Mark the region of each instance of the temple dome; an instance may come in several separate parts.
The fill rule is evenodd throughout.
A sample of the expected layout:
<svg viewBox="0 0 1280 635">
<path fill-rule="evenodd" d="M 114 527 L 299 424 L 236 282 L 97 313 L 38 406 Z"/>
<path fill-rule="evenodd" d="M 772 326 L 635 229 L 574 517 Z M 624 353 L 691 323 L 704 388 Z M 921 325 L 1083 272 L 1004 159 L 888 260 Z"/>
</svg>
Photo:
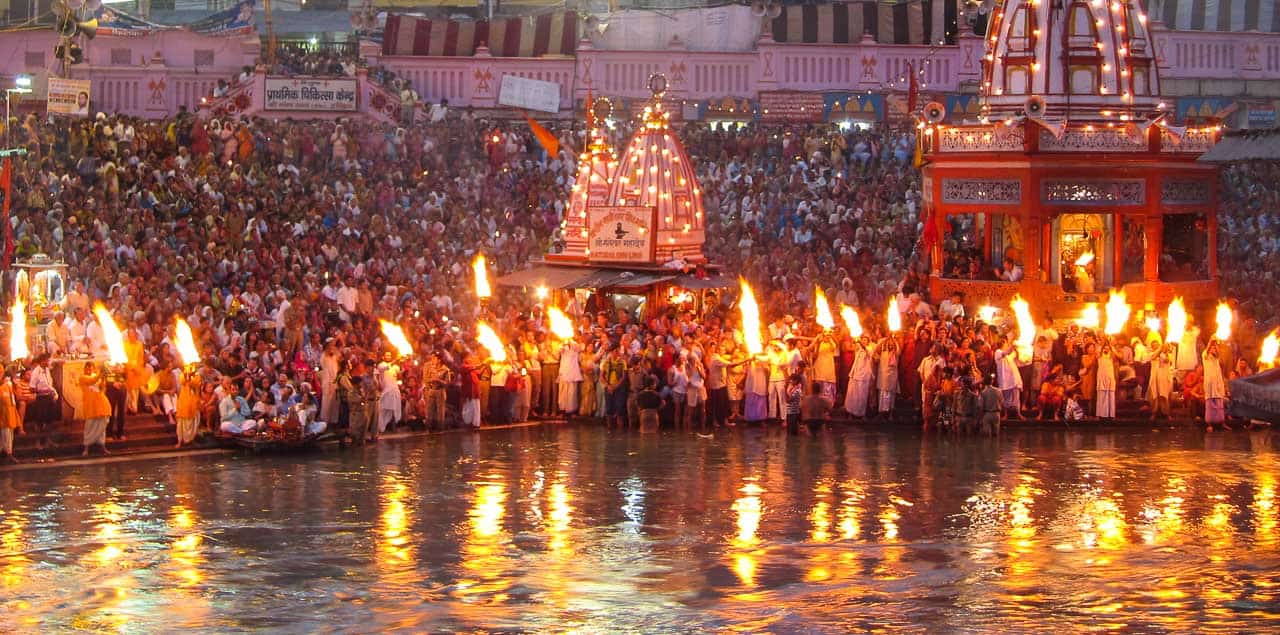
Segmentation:
<svg viewBox="0 0 1280 635">
<path fill-rule="evenodd" d="M 608 194 L 608 205 L 629 206 L 657 206 L 656 250 L 658 263 L 683 260 L 689 263 L 706 262 L 701 249 L 705 238 L 703 201 L 693 166 L 677 135 L 669 129 L 669 113 L 664 108 L 660 91 L 655 91 L 655 98 L 644 110 L 643 125 L 635 134 L 622 155 Z"/>
<path fill-rule="evenodd" d="M 548 254 L 548 259 L 586 260 L 588 253 L 587 207 L 607 205 L 609 188 L 618 164 L 617 153 L 598 127 L 591 126 L 587 133 L 589 138 L 586 150 L 579 154 L 576 174 L 563 224 L 564 248 L 560 254 Z"/>
<path fill-rule="evenodd" d="M 1144 120 L 1157 111 L 1161 93 L 1153 42 L 1146 16 L 1138 0 L 1004 0 L 994 14 L 987 42 L 982 90 L 987 117 L 1005 118 L 1022 114 L 1033 96 L 1043 100 L 1043 116 L 1074 121 Z"/>
</svg>

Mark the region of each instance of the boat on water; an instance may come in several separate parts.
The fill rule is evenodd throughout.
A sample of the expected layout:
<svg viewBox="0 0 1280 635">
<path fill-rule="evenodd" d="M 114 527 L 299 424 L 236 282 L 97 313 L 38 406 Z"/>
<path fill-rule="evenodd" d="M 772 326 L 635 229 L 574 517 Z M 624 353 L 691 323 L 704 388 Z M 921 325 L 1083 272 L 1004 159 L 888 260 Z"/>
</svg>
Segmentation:
<svg viewBox="0 0 1280 635">
<path fill-rule="evenodd" d="M 1230 413 L 1235 416 L 1276 424 L 1280 424 L 1280 367 L 1253 375 L 1232 380 L 1229 385 L 1231 390 Z"/>
</svg>

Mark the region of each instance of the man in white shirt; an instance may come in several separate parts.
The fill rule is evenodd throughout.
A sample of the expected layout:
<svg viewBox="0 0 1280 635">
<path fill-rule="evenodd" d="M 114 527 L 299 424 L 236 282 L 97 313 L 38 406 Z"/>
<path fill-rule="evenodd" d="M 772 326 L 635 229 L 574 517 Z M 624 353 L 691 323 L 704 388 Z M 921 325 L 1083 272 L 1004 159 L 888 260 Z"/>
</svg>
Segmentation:
<svg viewBox="0 0 1280 635">
<path fill-rule="evenodd" d="M 965 308 L 963 302 L 963 294 L 957 291 L 948 298 L 943 300 L 939 307 L 939 315 L 943 321 L 952 321 L 965 315 Z"/>
<path fill-rule="evenodd" d="M 356 304 L 358 297 L 358 292 L 356 287 L 354 278 L 350 278 L 337 289 L 335 300 L 339 306 L 341 318 L 348 323 L 356 311 Z"/>
</svg>

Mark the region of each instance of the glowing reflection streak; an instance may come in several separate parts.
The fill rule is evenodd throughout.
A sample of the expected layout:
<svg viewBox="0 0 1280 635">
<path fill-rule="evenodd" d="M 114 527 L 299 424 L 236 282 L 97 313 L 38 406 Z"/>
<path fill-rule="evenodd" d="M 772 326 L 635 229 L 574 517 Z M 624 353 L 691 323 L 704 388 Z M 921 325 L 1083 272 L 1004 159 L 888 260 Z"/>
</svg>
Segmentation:
<svg viewBox="0 0 1280 635">
<path fill-rule="evenodd" d="M 569 537 L 569 533 L 573 512 L 569 490 L 563 482 L 557 482 L 552 484 L 548 492 L 548 511 L 546 527 L 550 537 L 548 545 L 552 553 L 562 555 L 571 551 Z"/>
<path fill-rule="evenodd" d="M 72 620 L 72 627 L 80 630 L 123 631 L 131 618 L 128 614 L 120 610 L 134 584 L 133 570 L 135 564 L 130 562 L 129 553 L 124 547 L 121 523 L 125 515 L 125 509 L 112 500 L 94 504 L 92 519 L 98 523 L 94 538 L 101 546 L 85 556 L 85 563 L 91 567 L 120 573 L 106 580 L 102 585 L 111 589 L 110 594 L 95 590 L 92 599 L 81 603 L 81 610 Z"/>
<path fill-rule="evenodd" d="M 409 488 L 398 474 L 390 471 L 383 474 L 380 495 L 383 509 L 379 519 L 379 538 L 376 543 L 376 561 L 379 567 L 389 573 L 412 572 L 415 558 L 414 548 L 408 532 L 408 527 L 411 521 L 411 514 L 406 504 L 410 494 Z"/>
<path fill-rule="evenodd" d="M 1159 509 L 1149 506 L 1143 509 L 1142 515 L 1145 522 L 1141 531 L 1144 543 L 1151 545 L 1165 543 L 1175 540 L 1184 528 L 1184 499 L 1182 495 L 1186 493 L 1187 487 L 1184 479 L 1179 476 L 1171 476 L 1166 481 L 1164 498 L 1159 502 Z"/>
<path fill-rule="evenodd" d="M 1116 501 L 1110 498 L 1103 498 L 1095 496 L 1086 503 L 1080 521 L 1081 540 L 1084 546 L 1091 548 L 1095 547 L 1111 550 L 1119 549 L 1125 546 L 1127 542 L 1126 533 L 1127 525 L 1122 511 Z"/>
<path fill-rule="evenodd" d="M 1274 545 L 1276 541 L 1278 520 L 1276 502 L 1276 477 L 1269 471 L 1258 471 L 1256 475 L 1257 481 L 1251 506 L 1253 513 L 1255 540 L 1258 545 Z"/>
<path fill-rule="evenodd" d="M 462 567 L 475 578 L 460 579 L 457 584 L 457 593 L 465 598 L 472 595 L 494 594 L 493 601 L 505 601 L 505 594 L 500 593 L 509 587 L 510 581 L 503 552 L 508 541 L 504 520 L 506 511 L 505 504 L 508 496 L 505 484 L 498 480 L 499 476 L 491 475 L 492 481 L 475 484 L 473 491 L 473 503 L 468 512 L 468 533 L 463 545 L 463 556 Z"/>
<path fill-rule="evenodd" d="M 24 553 L 29 548 L 26 533 L 27 520 L 26 515 L 18 509 L 0 513 L 0 571 L 0 587 L 7 591 L 21 587 L 27 582 L 25 573 L 31 561 Z M 6 606 L 1 601 L 0 606 Z"/>
<path fill-rule="evenodd" d="M 205 561 L 202 551 L 203 537 L 193 529 L 198 525 L 196 512 L 180 502 L 170 509 L 170 526 L 177 536 L 171 544 L 171 560 L 178 568 L 175 573 L 180 587 L 186 588 L 198 586 L 204 578 L 200 568 Z"/>
<path fill-rule="evenodd" d="M 763 512 L 762 495 L 765 491 L 756 481 L 755 477 L 748 477 L 739 491 L 742 495 L 734 501 L 732 508 L 736 515 L 736 524 L 737 532 L 732 541 L 732 546 L 740 551 L 734 555 L 734 569 L 744 585 L 754 587 L 756 564 L 754 554 L 749 551 L 759 544 L 758 531 Z"/>
<path fill-rule="evenodd" d="M 864 511 L 861 503 L 865 498 L 865 488 L 859 483 L 853 480 L 849 480 L 842 484 L 843 497 L 838 515 L 838 523 L 841 539 L 846 540 L 857 539 L 861 532 L 860 516 Z"/>
<path fill-rule="evenodd" d="M 812 526 L 810 534 L 811 541 L 819 543 L 827 542 L 831 540 L 830 528 L 831 524 L 831 503 L 832 487 L 830 482 L 817 482 L 814 488 L 816 499 L 809 516 Z"/>
</svg>

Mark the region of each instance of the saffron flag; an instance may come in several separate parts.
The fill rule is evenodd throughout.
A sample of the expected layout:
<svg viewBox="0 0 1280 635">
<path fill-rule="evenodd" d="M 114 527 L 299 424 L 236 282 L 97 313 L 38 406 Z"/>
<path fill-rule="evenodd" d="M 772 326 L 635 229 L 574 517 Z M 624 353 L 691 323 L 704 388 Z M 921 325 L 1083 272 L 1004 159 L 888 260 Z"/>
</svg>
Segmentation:
<svg viewBox="0 0 1280 635">
<path fill-rule="evenodd" d="M 559 141 L 556 136 L 536 121 L 526 114 L 526 120 L 535 138 L 542 147 L 547 153 L 549 158 L 553 159 L 557 157 L 559 153 Z"/>
<path fill-rule="evenodd" d="M 2 196 L 2 208 L 5 227 L 4 239 L 3 268 L 7 270 L 11 264 L 15 249 L 13 240 L 12 227 L 10 216 L 10 201 L 12 190 L 12 173 L 11 158 L 6 156 L 3 160 L 3 168 L 0 174 L 0 196 Z"/>
</svg>

